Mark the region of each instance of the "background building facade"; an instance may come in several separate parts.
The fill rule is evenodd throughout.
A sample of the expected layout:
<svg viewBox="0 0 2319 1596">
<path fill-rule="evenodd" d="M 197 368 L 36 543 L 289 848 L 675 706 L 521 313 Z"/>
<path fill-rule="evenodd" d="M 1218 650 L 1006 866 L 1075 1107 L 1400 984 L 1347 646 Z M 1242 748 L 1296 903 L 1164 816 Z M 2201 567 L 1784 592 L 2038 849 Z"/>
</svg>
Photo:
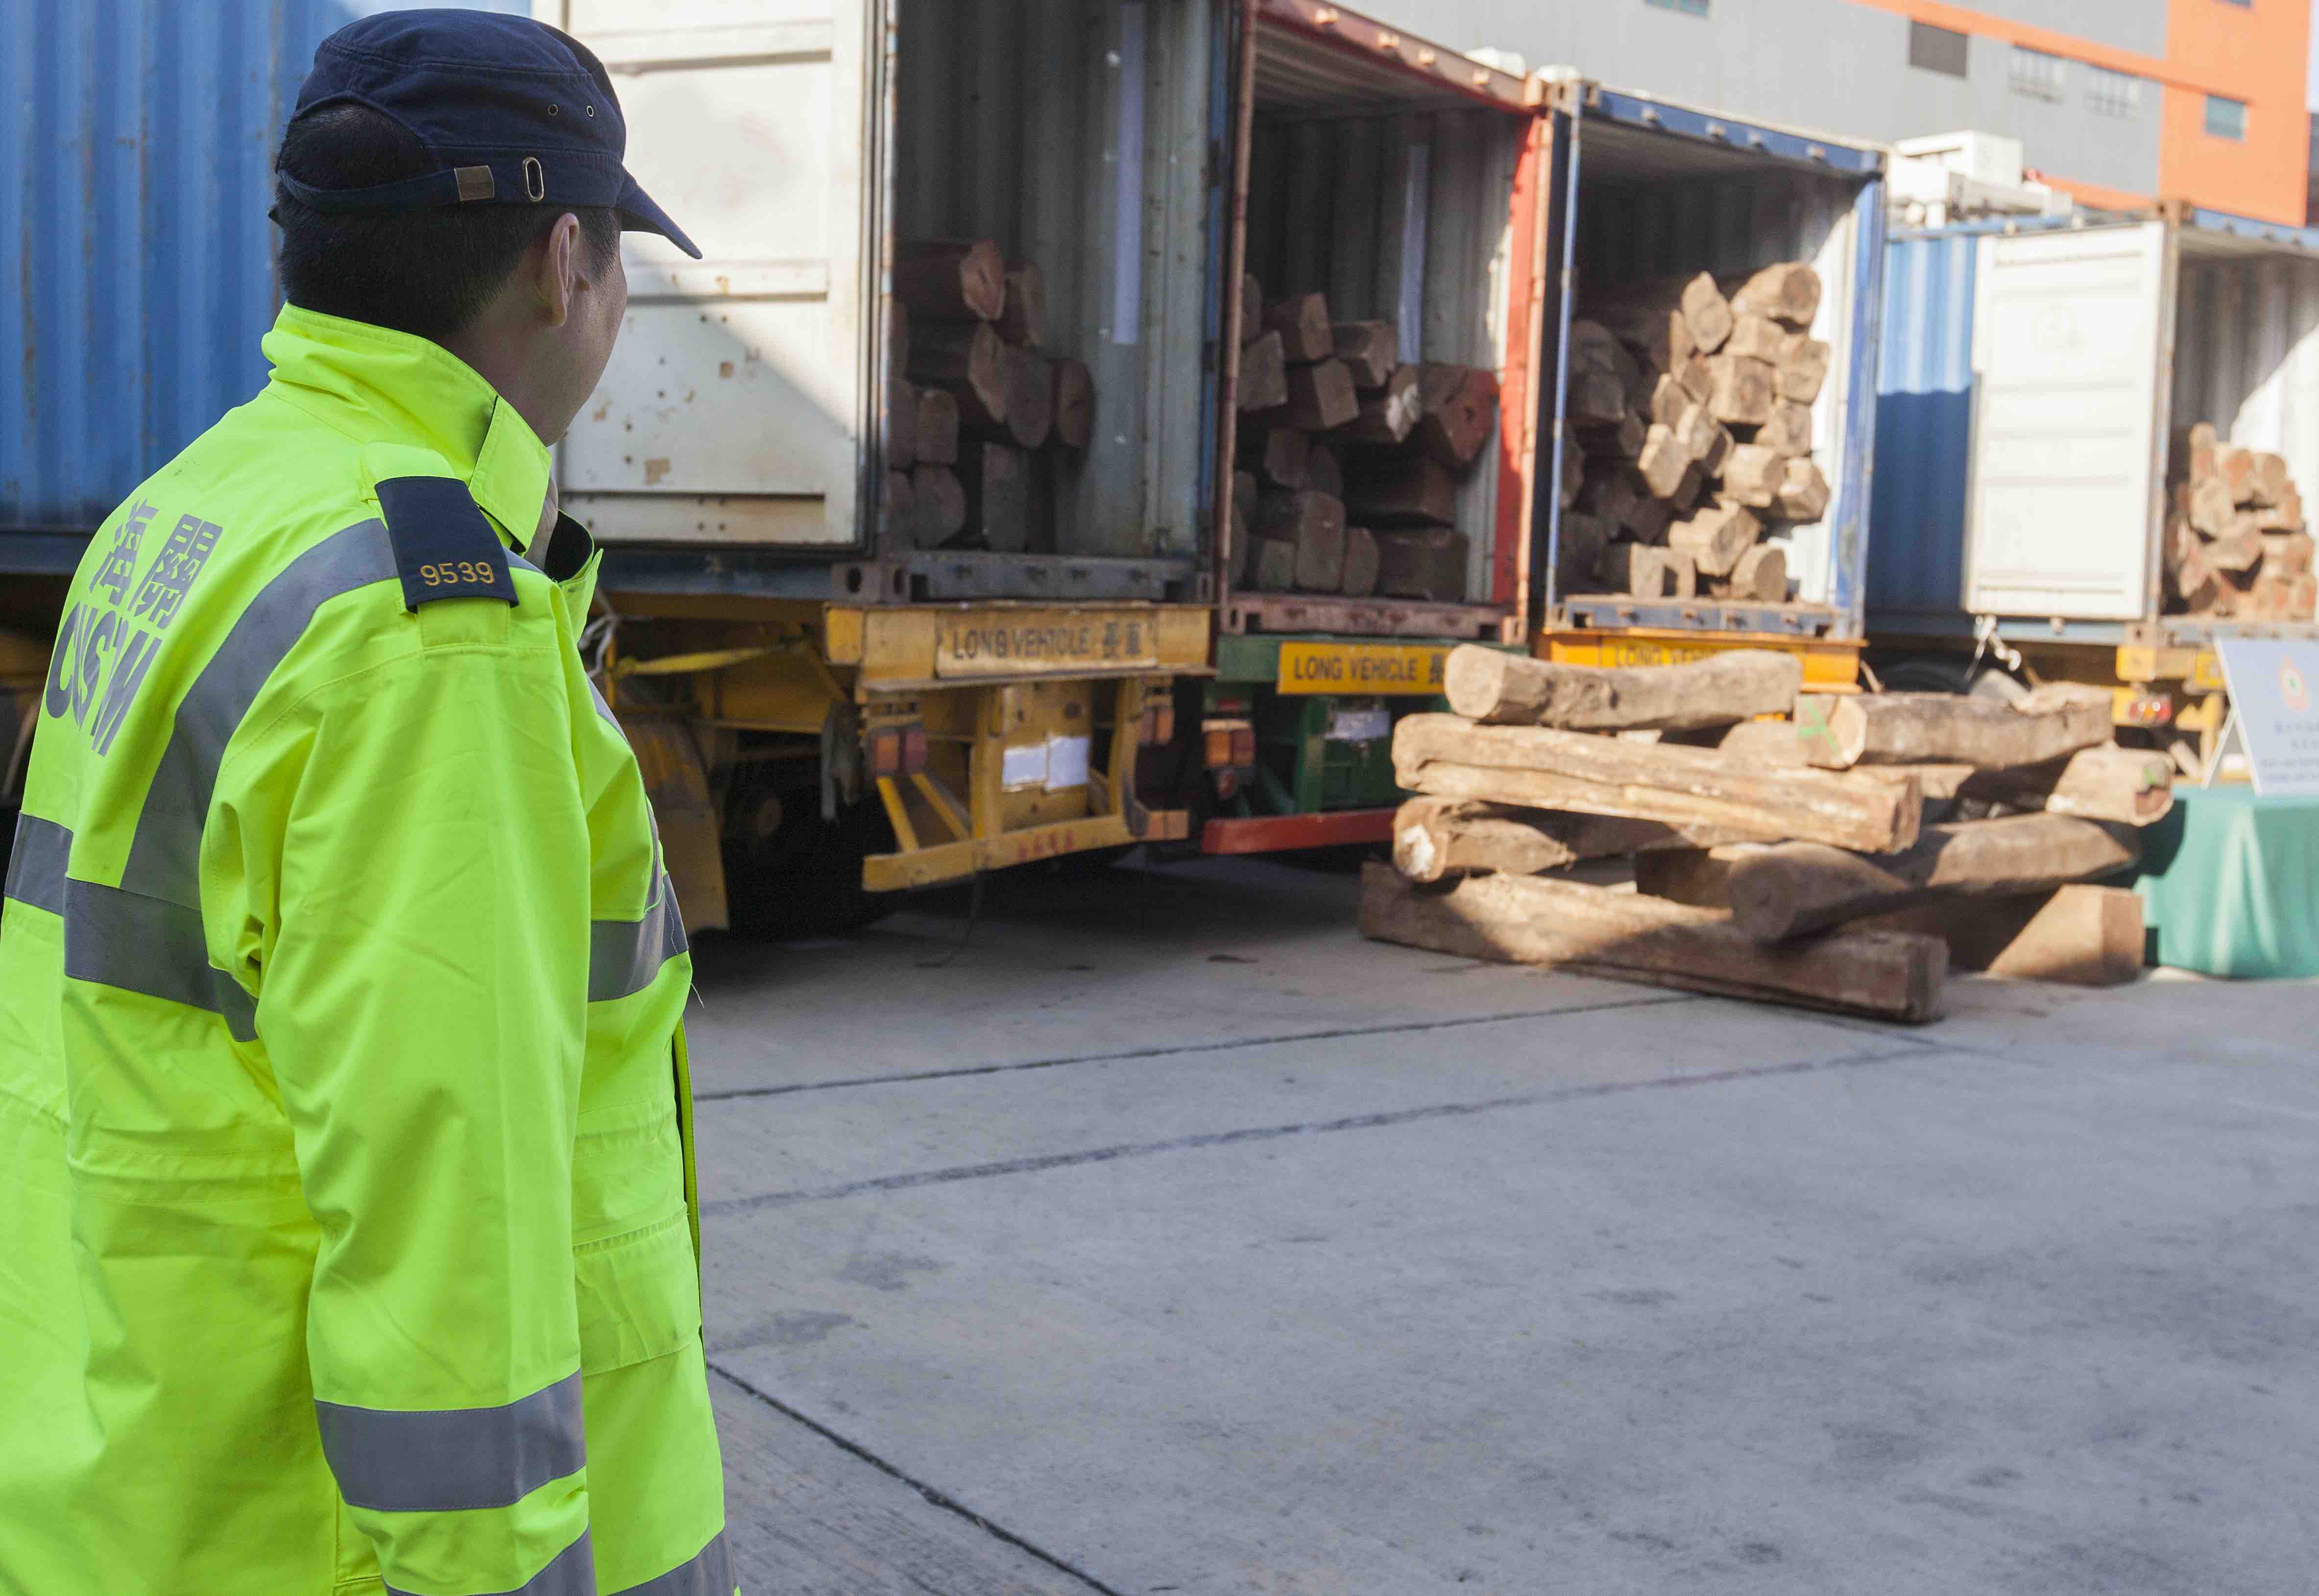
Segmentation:
<svg viewBox="0 0 2319 1596">
<path fill-rule="evenodd" d="M 1567 63 L 1604 82 L 1753 117 L 1883 141 L 1972 128 L 2017 139 L 2038 176 L 2092 205 L 2129 206 L 2172 197 L 2269 221 L 2304 221 L 2311 131 L 2305 99 L 2311 0 L 1986 0 L 1972 6 L 1933 0 L 1368 0 L 1364 8 L 1385 20 L 1460 47 L 1489 46 L 1520 53 L 1531 67 Z"/>
</svg>

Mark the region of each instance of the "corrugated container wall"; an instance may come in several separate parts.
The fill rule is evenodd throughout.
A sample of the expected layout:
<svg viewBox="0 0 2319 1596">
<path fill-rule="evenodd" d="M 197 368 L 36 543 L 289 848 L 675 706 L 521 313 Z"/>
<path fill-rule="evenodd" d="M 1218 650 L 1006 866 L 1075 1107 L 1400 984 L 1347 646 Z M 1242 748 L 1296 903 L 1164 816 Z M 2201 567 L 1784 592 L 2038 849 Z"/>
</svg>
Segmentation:
<svg viewBox="0 0 2319 1596">
<path fill-rule="evenodd" d="M 0 8 L 0 89 L 5 89 L 8 170 L 0 187 L 0 366 L 11 375 L 0 416 L 0 528 L 92 529 L 137 482 L 264 381 L 258 341 L 275 313 L 268 176 L 275 137 L 320 39 L 372 5 L 326 0 L 11 0 Z"/>
<path fill-rule="evenodd" d="M 1867 591 L 1871 618 L 1922 608 L 1936 595 L 1939 605 L 1954 609 L 1963 589 L 1964 519 L 1971 444 L 1972 315 L 1977 237 L 1954 233 L 1919 233 L 1895 237 L 1887 253 Z"/>
</svg>

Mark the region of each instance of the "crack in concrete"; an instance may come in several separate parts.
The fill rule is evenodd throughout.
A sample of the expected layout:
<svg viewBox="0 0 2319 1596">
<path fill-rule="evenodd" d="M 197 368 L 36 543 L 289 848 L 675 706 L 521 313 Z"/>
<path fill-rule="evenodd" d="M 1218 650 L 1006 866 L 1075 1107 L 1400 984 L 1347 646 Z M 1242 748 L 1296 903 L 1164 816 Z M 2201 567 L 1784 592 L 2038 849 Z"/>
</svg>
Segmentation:
<svg viewBox="0 0 2319 1596">
<path fill-rule="evenodd" d="M 847 1453 L 911 1489 L 932 1506 L 966 1520 L 988 1536 L 1040 1561 L 1102 1596 L 1126 1596 L 1119 1591 L 1013 1531 L 993 1522 L 949 1494 L 911 1474 L 862 1446 L 777 1398 L 710 1358 L 706 1363 L 712 1372 L 756 1401 L 817 1434 Z"/>
<path fill-rule="evenodd" d="M 1332 1029 L 1187 1043 L 1007 1063 L 997 1063 L 787 1085 L 694 1092 L 695 1103 L 770 1097 L 855 1087 L 914 1083 L 1051 1069 L 1072 1065 L 1141 1059 L 1306 1041 L 1403 1033 L 1474 1025 L 1571 1016 L 1634 1008 L 1724 1000 L 1698 994 L 1676 994 L 1608 1000 L 1537 1010 Z"/>
<path fill-rule="evenodd" d="M 1202 1133 L 1178 1138 L 982 1163 L 704 1203 L 700 1209 L 703 1219 L 718 1219 L 798 1204 L 972 1180 L 1307 1135 L 1387 1127 L 1664 1088 L 1680 1088 L 1818 1072 L 1899 1059 L 1937 1057 L 1945 1050 L 1911 1041 L 1908 1045 L 1811 1059 L 1637 1081 L 1605 1082 L 1458 1103 L 1377 1112 L 1323 1121 Z"/>
</svg>

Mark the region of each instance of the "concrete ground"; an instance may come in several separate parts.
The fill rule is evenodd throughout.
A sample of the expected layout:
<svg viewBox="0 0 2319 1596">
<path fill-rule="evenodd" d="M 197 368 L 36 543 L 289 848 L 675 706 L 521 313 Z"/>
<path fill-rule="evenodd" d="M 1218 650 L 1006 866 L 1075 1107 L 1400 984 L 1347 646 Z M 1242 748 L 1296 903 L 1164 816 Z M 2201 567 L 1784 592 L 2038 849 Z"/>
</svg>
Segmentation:
<svg viewBox="0 0 2319 1596">
<path fill-rule="evenodd" d="M 751 1594 L 1414 1596 L 1415 1592 L 2288 1592 L 2312 1590 L 2319 1553 L 2319 990 L 2157 977 L 2114 992 L 1954 980 L 1947 1021 L 1917 1031 L 1458 960 L 1359 941 L 1348 876 L 1249 861 L 994 881 L 970 936 L 961 895 L 922 905 L 847 942 L 759 949 L 704 940 L 693 1020 L 711 1353 L 743 1584 Z"/>
</svg>

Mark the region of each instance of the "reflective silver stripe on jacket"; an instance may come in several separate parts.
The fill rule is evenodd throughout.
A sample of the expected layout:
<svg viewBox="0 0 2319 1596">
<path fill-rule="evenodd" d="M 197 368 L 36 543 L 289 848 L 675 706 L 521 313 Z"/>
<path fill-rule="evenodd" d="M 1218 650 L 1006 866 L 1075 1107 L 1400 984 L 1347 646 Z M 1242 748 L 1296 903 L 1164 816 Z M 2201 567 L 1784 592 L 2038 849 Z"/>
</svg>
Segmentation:
<svg viewBox="0 0 2319 1596">
<path fill-rule="evenodd" d="M 230 976 L 210 964 L 199 911 L 124 890 L 68 878 L 66 870 L 74 834 L 67 828 L 28 814 L 20 816 L 6 887 L 6 896 L 59 915 L 64 920 L 64 966 L 67 976 L 183 1005 L 221 1015 L 238 1041 L 255 1038 L 254 1001 Z"/>
<path fill-rule="evenodd" d="M 510 1506 L 545 1483 L 573 1474 L 585 1465 L 581 1375 L 575 1374 L 509 1404 L 487 1408 L 429 1411 L 381 1410 L 315 1401 L 322 1448 L 346 1501 L 352 1506 L 384 1511 L 459 1511 Z"/>
<path fill-rule="evenodd" d="M 721 1531 L 700 1553 L 678 1568 L 614 1594 L 618 1596 L 732 1596 L 735 1584 L 725 1537 Z"/>
<path fill-rule="evenodd" d="M 28 813 L 19 814 L 5 884 L 5 896 L 59 915 L 64 912 L 64 881 L 73 834 L 68 828 Z"/>
<path fill-rule="evenodd" d="M 335 532 L 291 561 L 250 602 L 176 708 L 172 731 L 149 784 L 121 882 L 122 888 L 189 907 L 199 904 L 199 855 L 203 829 L 227 744 L 265 686 L 326 600 L 397 575 L 393 548 L 383 523 L 374 518 Z"/>
<path fill-rule="evenodd" d="M 645 990 L 665 962 L 686 951 L 687 943 L 676 896 L 664 872 L 658 877 L 653 902 L 639 921 L 594 921 L 591 924 L 589 1002 L 610 1001 Z"/>
<path fill-rule="evenodd" d="M 586 1531 L 523 1585 L 511 1591 L 492 1593 L 492 1596 L 596 1596 L 596 1582 L 590 1534 Z M 384 1585 L 385 1596 L 438 1596 L 437 1592 L 413 1592 L 390 1582 Z M 732 1596 L 729 1585 L 719 1596 Z"/>
</svg>

